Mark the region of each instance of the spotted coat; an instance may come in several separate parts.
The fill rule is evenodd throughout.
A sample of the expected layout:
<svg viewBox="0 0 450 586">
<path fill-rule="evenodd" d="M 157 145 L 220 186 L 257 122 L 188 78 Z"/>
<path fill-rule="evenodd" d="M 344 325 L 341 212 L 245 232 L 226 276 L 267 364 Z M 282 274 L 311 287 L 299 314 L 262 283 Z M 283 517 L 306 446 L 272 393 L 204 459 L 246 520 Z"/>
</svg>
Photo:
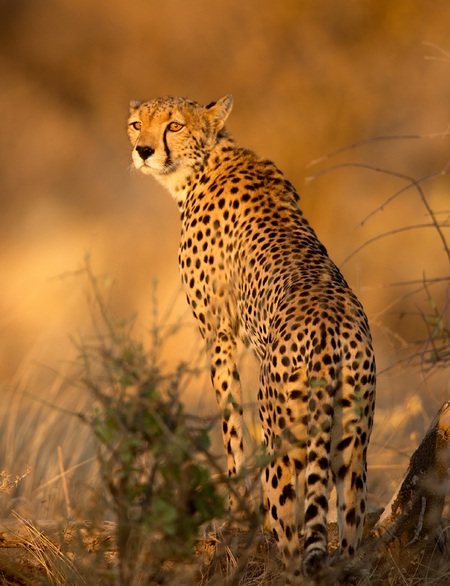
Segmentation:
<svg viewBox="0 0 450 586">
<path fill-rule="evenodd" d="M 273 163 L 235 144 L 224 127 L 232 105 L 232 96 L 227 96 L 207 107 L 183 98 L 170 97 L 131 103 L 129 125 L 133 164 L 137 169 L 152 175 L 167 187 L 178 203 L 182 223 L 179 265 L 188 300 L 204 339 L 210 363 L 212 382 L 222 415 L 223 438 L 227 453 L 229 474 L 234 475 L 243 463 L 241 386 L 236 364 L 236 342 L 239 337 L 254 351 L 260 363 L 259 410 L 265 444 L 272 459 L 262 473 L 265 508 L 286 565 L 286 583 L 298 583 L 301 572 L 310 577 L 325 566 L 327 551 L 327 515 L 330 484 L 336 485 L 340 546 L 342 556 L 352 556 L 360 543 L 366 511 L 366 457 L 373 419 L 375 392 L 375 363 L 368 323 L 362 307 L 300 210 L 298 193 Z M 304 551 L 300 553 L 298 529 L 304 527 Z M 300 514 L 296 516 L 296 497 L 300 502 Z"/>
</svg>

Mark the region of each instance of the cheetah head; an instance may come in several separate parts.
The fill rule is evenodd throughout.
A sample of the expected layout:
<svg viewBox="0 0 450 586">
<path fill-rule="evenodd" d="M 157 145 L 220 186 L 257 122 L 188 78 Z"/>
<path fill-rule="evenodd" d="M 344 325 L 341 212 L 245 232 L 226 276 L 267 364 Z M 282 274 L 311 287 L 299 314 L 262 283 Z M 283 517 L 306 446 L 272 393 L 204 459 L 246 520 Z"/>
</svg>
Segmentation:
<svg viewBox="0 0 450 586">
<path fill-rule="evenodd" d="M 132 153 L 132 160 L 135 168 L 146 174 L 151 174 L 170 190 L 176 199 L 180 199 L 183 188 L 192 173 L 201 168 L 208 154 L 217 143 L 220 137 L 226 136 L 224 124 L 232 108 L 232 96 L 228 95 L 214 103 L 204 106 L 187 99 L 175 97 L 158 98 L 143 102 L 132 100 L 130 104 L 130 113 L 128 123 L 128 135 L 133 146 Z"/>
</svg>

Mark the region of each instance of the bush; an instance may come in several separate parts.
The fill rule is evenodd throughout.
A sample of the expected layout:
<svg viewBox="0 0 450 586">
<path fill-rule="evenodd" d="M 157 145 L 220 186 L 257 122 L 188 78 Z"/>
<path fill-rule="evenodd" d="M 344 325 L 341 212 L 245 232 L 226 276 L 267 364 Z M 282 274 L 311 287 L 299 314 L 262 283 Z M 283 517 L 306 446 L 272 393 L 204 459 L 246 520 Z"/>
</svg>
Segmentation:
<svg viewBox="0 0 450 586">
<path fill-rule="evenodd" d="M 143 344 L 132 339 L 125 325 L 115 324 L 107 314 L 98 282 L 87 265 L 86 269 L 107 333 L 97 335 L 93 341 L 79 344 L 83 385 L 91 392 L 94 402 L 91 413 L 85 418 L 91 426 L 98 443 L 98 456 L 109 503 L 116 518 L 120 584 L 130 584 L 158 582 L 158 576 L 165 561 L 186 559 L 192 556 L 200 525 L 224 513 L 224 503 L 219 478 L 211 475 L 209 447 L 210 423 L 186 414 L 178 395 L 180 381 L 187 368 L 181 364 L 175 373 L 168 375 L 162 373 L 157 360 L 157 348 L 146 351 Z"/>
</svg>

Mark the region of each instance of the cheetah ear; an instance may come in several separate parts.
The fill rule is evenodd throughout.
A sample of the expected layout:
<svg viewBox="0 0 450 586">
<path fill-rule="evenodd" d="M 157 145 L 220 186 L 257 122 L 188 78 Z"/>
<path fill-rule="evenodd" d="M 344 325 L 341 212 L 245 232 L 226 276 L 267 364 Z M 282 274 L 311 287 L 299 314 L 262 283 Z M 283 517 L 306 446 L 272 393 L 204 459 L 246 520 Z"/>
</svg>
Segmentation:
<svg viewBox="0 0 450 586">
<path fill-rule="evenodd" d="M 140 100 L 132 99 L 129 104 L 130 108 L 130 112 L 131 111 L 138 109 L 142 102 Z"/>
<path fill-rule="evenodd" d="M 216 102 L 214 102 L 206 106 L 205 107 L 206 114 L 212 123 L 216 131 L 217 132 L 221 130 L 225 124 L 225 122 L 232 110 L 233 99 L 233 95 L 228 95 L 223 97 Z"/>
</svg>

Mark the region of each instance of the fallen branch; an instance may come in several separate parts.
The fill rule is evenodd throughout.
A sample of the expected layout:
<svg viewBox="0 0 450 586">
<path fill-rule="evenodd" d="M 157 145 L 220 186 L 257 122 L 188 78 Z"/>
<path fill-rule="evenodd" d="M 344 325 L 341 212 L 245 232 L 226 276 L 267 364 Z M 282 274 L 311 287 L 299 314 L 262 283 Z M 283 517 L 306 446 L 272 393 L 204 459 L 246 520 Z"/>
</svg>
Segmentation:
<svg viewBox="0 0 450 586">
<path fill-rule="evenodd" d="M 423 440 L 411 458 L 409 466 L 401 484 L 384 511 L 374 528 L 375 533 L 385 544 L 389 544 L 396 540 L 400 540 L 402 547 L 406 548 L 436 535 L 440 523 L 446 495 L 450 493 L 450 484 L 448 470 L 450 466 L 450 401 L 446 401 L 433 420 Z"/>
</svg>

